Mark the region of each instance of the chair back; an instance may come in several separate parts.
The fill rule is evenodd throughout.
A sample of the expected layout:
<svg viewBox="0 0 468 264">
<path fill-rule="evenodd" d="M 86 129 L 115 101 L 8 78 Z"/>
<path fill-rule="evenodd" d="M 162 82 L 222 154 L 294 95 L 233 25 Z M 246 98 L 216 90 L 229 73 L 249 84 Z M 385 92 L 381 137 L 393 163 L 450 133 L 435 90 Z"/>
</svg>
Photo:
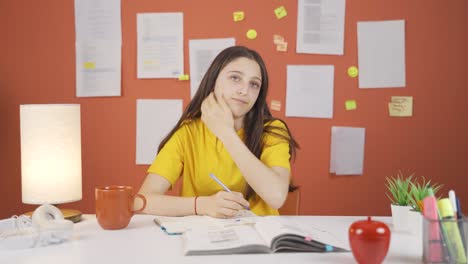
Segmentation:
<svg viewBox="0 0 468 264">
<path fill-rule="evenodd" d="M 279 210 L 280 215 L 299 215 L 300 201 L 300 197 L 301 197 L 300 193 L 300 189 L 298 189 L 292 192 L 289 192 L 286 200 L 282 207 Z"/>
</svg>

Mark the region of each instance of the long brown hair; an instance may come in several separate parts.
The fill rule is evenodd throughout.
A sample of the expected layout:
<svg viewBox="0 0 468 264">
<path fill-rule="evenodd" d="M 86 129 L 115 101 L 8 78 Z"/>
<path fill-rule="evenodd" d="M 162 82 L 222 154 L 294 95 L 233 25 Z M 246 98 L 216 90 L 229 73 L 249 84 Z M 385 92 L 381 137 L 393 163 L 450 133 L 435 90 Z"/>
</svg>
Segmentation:
<svg viewBox="0 0 468 264">
<path fill-rule="evenodd" d="M 235 59 L 243 57 L 256 61 L 260 67 L 262 80 L 259 94 L 257 99 L 251 110 L 245 115 L 243 123 L 245 144 L 256 157 L 260 158 L 264 145 L 263 137 L 268 134 L 276 136 L 287 141 L 290 147 L 290 154 L 293 159 L 299 146 L 291 134 L 285 122 L 279 119 L 273 117 L 266 102 L 266 98 L 268 91 L 268 75 L 264 61 L 259 54 L 255 51 L 242 46 L 232 46 L 221 51 L 216 57 L 205 74 L 194 97 L 184 111 L 181 117 L 176 125 L 162 141 L 159 146 L 158 153 L 173 135 L 186 120 L 193 120 L 201 117 L 201 105 L 204 100 L 214 89 L 217 78 L 222 69 Z M 256 195 L 254 190 L 247 184 L 246 193 L 247 200 L 254 195 Z M 286 129 L 270 125 L 273 120 L 279 120 L 285 125 Z M 291 192 L 298 188 L 290 182 L 289 191 Z"/>
</svg>

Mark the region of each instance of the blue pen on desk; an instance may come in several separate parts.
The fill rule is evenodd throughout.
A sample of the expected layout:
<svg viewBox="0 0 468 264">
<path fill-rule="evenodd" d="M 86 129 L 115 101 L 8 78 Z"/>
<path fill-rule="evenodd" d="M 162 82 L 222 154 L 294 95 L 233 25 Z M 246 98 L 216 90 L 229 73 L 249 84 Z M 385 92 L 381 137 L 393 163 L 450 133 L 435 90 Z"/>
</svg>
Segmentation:
<svg viewBox="0 0 468 264">
<path fill-rule="evenodd" d="M 466 249 L 468 247 L 467 243 L 468 237 L 465 237 L 464 222 L 464 217 L 461 210 L 461 206 L 458 197 L 456 198 L 457 216 L 458 224 L 460 232 L 462 236 L 463 243 Z"/>
<path fill-rule="evenodd" d="M 209 176 L 214 180 L 227 192 L 232 193 L 232 191 L 223 183 L 212 173 L 209 173 Z M 245 209 L 249 210 L 251 209 L 247 206 L 245 206 Z"/>
</svg>

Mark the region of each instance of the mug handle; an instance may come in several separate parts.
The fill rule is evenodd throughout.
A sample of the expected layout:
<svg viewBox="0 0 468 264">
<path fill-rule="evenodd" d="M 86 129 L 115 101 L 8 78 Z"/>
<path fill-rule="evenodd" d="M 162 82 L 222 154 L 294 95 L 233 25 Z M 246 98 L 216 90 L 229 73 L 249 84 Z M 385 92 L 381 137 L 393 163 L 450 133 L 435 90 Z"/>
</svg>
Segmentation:
<svg viewBox="0 0 468 264">
<path fill-rule="evenodd" d="M 137 197 L 141 199 L 142 199 L 143 203 L 142 209 L 141 207 L 139 210 L 136 210 L 132 211 L 133 214 L 138 213 L 140 213 L 145 209 L 147 201 L 146 200 L 145 196 L 144 196 L 141 194 L 135 194 L 133 199 L 134 201 Z"/>
</svg>

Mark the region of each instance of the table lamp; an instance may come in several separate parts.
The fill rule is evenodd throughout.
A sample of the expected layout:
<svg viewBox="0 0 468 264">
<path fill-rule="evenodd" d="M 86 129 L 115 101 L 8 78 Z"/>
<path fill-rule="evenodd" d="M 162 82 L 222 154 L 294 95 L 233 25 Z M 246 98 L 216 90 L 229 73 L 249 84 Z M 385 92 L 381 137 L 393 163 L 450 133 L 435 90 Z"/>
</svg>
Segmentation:
<svg viewBox="0 0 468 264">
<path fill-rule="evenodd" d="M 21 171 L 22 202 L 26 204 L 50 204 L 54 205 L 82 200 L 82 178 L 81 155 L 80 104 L 29 104 L 20 106 Z M 81 218 L 81 212 L 73 209 L 61 209 L 65 218 L 77 223 Z"/>
</svg>

